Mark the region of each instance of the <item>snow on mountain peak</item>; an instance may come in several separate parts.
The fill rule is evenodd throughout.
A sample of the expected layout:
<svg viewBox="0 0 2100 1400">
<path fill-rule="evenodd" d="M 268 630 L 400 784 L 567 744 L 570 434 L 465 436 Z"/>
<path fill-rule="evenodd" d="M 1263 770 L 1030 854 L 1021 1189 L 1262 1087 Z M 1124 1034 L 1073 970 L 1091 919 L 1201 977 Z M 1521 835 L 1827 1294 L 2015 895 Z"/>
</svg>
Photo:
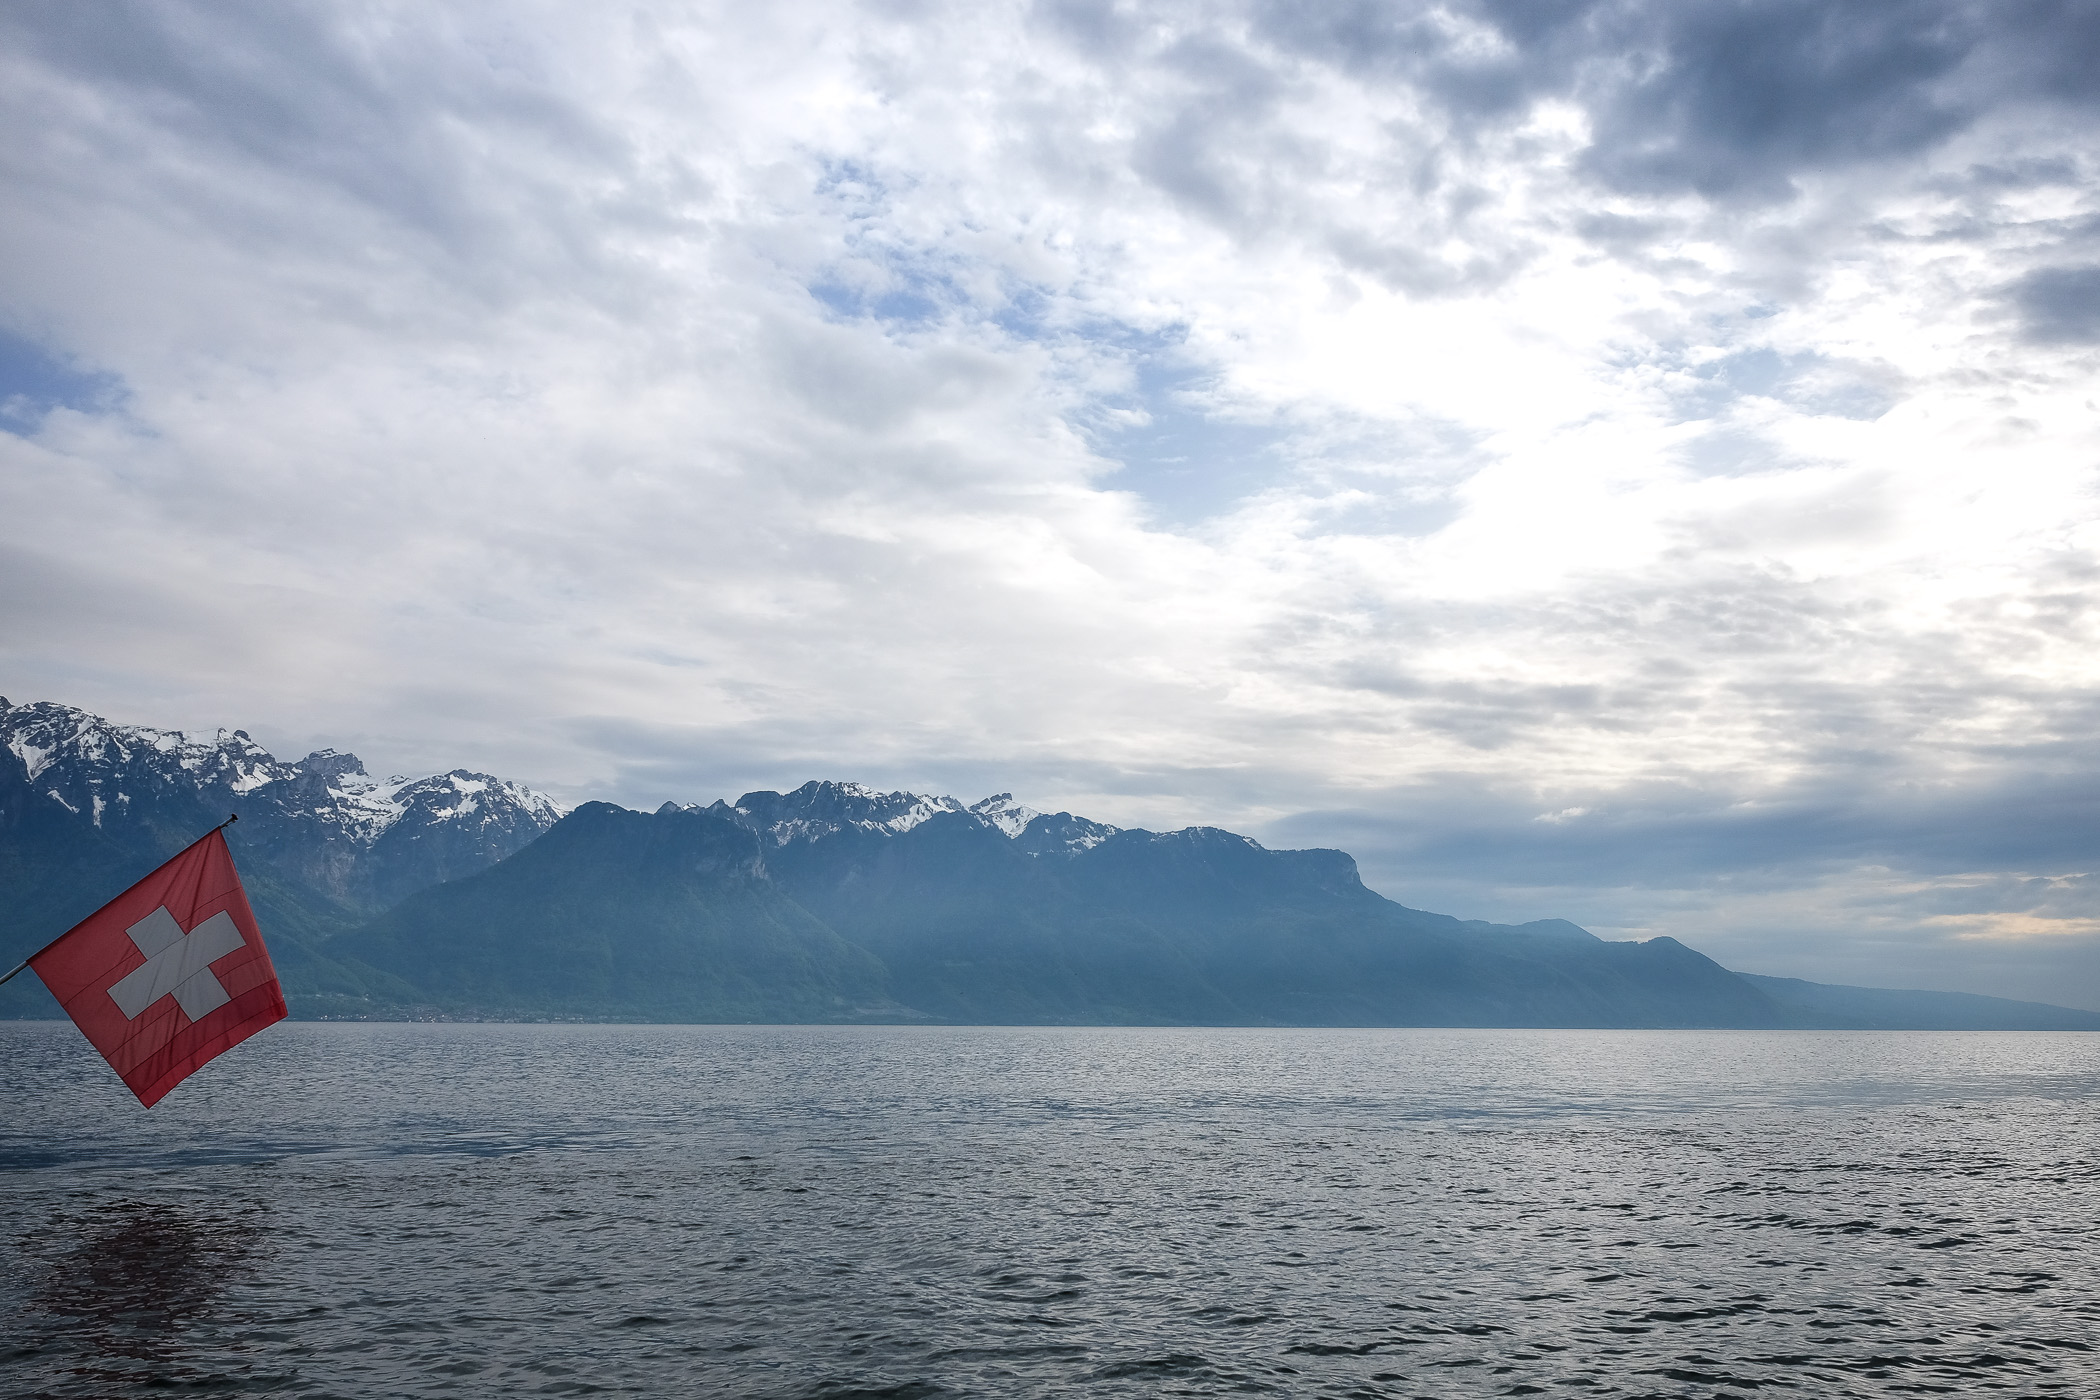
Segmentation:
<svg viewBox="0 0 2100 1400">
<path fill-rule="evenodd" d="M 1043 814 L 1014 800 L 1012 793 L 999 793 L 968 805 L 952 796 L 899 791 L 885 792 L 862 783 L 846 781 L 811 781 L 785 794 L 767 790 L 746 793 L 733 803 L 719 803 L 718 809 L 766 836 L 775 845 L 821 839 L 848 828 L 902 834 L 937 816 L 952 813 L 973 817 L 1014 840 Z M 1104 839 L 1116 829 L 1081 822 L 1089 835 L 1077 838 L 1091 842 Z"/>
<path fill-rule="evenodd" d="M 424 779 L 373 780 L 357 756 L 323 748 L 292 764 L 277 759 L 243 730 L 219 728 L 208 738 L 177 731 L 118 724 L 73 707 L 47 702 L 0 706 L 0 744 L 21 761 L 29 778 L 70 811 L 92 810 L 97 825 L 112 804 L 131 804 L 135 794 L 216 788 L 235 798 L 267 795 L 288 812 L 296 812 L 367 847 L 413 813 L 423 822 L 464 819 L 491 802 L 544 829 L 563 814 L 555 802 L 522 785 L 463 770 Z"/>
<path fill-rule="evenodd" d="M 542 794 L 517 783 L 469 770 L 454 770 L 447 773 L 397 784 L 391 791 L 391 799 L 404 814 L 414 810 L 422 823 L 463 821 L 478 814 L 485 822 L 493 813 L 518 809 L 542 826 L 551 825 L 564 811 Z"/>
<path fill-rule="evenodd" d="M 850 827 L 902 833 L 943 812 L 966 810 L 957 799 L 896 791 L 885 793 L 860 783 L 812 781 L 786 794 L 770 791 L 744 793 L 730 810 L 743 822 L 767 834 L 777 846 L 798 840 L 814 840 Z"/>
<path fill-rule="evenodd" d="M 966 809 L 999 829 L 1010 838 L 1017 838 L 1030 822 L 1042 813 L 1014 801 L 1012 793 L 1001 793 L 985 798 Z"/>
<path fill-rule="evenodd" d="M 242 731 L 219 730 L 209 739 L 194 738 L 184 733 L 116 723 L 75 708 L 45 701 L 0 708 L 0 741 L 22 763 L 31 781 L 52 775 L 74 795 L 56 799 L 76 812 L 96 799 L 129 800 L 124 793 L 101 794 L 93 790 L 121 771 L 143 768 L 172 780 L 177 774 L 242 794 L 293 775 L 296 770 L 278 761 Z"/>
<path fill-rule="evenodd" d="M 1120 832 L 1118 827 L 1074 816 L 1067 811 L 1051 814 L 1039 814 L 1031 820 L 1017 838 L 1026 852 L 1032 856 L 1054 855 L 1061 856 L 1076 855 L 1103 843 Z"/>
</svg>

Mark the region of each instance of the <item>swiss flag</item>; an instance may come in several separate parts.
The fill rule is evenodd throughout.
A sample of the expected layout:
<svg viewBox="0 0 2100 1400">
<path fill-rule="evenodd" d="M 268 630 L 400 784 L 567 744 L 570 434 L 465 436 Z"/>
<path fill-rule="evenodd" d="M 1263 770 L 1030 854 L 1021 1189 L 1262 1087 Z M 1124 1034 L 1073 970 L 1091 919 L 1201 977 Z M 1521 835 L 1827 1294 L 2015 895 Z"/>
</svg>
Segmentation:
<svg viewBox="0 0 2100 1400">
<path fill-rule="evenodd" d="M 223 1052 L 286 1016 L 286 1004 L 221 831 L 214 829 L 28 960 L 32 968 L 144 1106 L 150 1107 L 193 1072 Z"/>
</svg>

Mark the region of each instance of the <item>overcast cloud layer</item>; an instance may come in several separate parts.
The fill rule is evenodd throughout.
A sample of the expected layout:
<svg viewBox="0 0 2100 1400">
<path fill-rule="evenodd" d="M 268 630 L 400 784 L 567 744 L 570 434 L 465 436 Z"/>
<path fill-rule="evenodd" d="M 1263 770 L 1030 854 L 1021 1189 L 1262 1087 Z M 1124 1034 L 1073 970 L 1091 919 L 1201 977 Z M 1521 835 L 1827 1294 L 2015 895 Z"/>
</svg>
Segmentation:
<svg viewBox="0 0 2100 1400">
<path fill-rule="evenodd" d="M 2005 993 L 2100 1007 L 2100 387 L 2100 5 L 2075 3 L 481 5 L 214 3 L 0 7 L 0 688 L 147 723 L 244 726 L 289 756 L 331 743 L 396 772 L 472 764 L 578 799 L 698 800 L 822 776 L 1021 800 L 1131 825 L 1207 823 L 1356 852 L 1376 889 L 1466 917 L 1573 917 L 1611 938 L 1673 933 L 1742 970 Z"/>
</svg>

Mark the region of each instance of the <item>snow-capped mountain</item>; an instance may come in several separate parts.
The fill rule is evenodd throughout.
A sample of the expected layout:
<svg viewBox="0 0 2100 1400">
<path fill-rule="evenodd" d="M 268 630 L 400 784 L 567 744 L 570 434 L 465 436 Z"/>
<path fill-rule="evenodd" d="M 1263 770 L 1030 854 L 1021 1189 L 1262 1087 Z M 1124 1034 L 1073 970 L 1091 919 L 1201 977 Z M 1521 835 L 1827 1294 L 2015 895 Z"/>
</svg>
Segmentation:
<svg viewBox="0 0 2100 1400">
<path fill-rule="evenodd" d="M 1031 821 L 1042 815 L 1034 809 L 1015 802 L 1011 793 L 1001 793 L 984 799 L 970 806 L 968 810 L 1002 831 L 1011 838 L 1019 836 Z"/>
<path fill-rule="evenodd" d="M 113 722 L 73 707 L 43 701 L 15 706 L 0 700 L 0 777 L 17 803 L 51 804 L 124 847 L 141 838 L 158 847 L 185 835 L 192 838 L 233 811 L 242 818 L 233 840 L 274 872 L 353 907 L 381 907 L 421 886 L 470 874 L 512 853 L 554 825 L 563 811 L 545 796 L 517 783 L 465 770 L 418 778 L 373 779 L 356 756 L 325 749 L 293 762 L 281 761 L 241 730 L 220 729 L 208 736 Z"/>
<path fill-rule="evenodd" d="M 237 799 L 260 798 L 272 806 L 295 807 L 322 827 L 368 847 L 400 823 L 420 828 L 446 822 L 501 825 L 520 815 L 544 829 L 562 814 L 553 801 L 519 784 L 463 770 L 424 778 L 371 779 L 357 756 L 324 749 L 295 762 L 280 761 L 241 730 L 218 729 L 208 740 L 184 732 L 117 724 L 76 708 L 44 702 L 10 706 L 0 697 L 0 742 L 22 762 L 26 778 L 42 795 L 97 824 L 121 818 L 140 790 L 220 790 Z"/>
<path fill-rule="evenodd" d="M 1034 815 L 1014 837 L 1030 856 L 1060 855 L 1065 856 L 1076 855 L 1103 843 L 1123 829 L 1062 812 Z"/>
<path fill-rule="evenodd" d="M 1071 853 L 1090 848 L 1118 832 L 1118 828 L 1061 813 L 1046 815 L 1015 801 L 1011 793 L 1000 793 L 968 805 L 954 797 L 895 791 L 885 793 L 860 783 L 811 781 L 788 793 L 765 791 L 746 793 L 733 804 L 719 800 L 708 807 L 667 803 L 666 808 L 709 811 L 724 815 L 761 834 L 772 847 L 815 841 L 851 829 L 901 834 L 938 815 L 952 813 L 968 817 L 1017 841 L 1028 854 Z"/>
<path fill-rule="evenodd" d="M 762 833 L 773 845 L 783 846 L 793 842 L 815 840 L 849 828 L 903 833 L 942 812 L 968 811 L 956 798 L 900 792 L 883 793 L 860 783 L 812 781 L 786 794 L 769 791 L 747 792 L 733 805 L 719 801 L 710 808 Z"/>
</svg>

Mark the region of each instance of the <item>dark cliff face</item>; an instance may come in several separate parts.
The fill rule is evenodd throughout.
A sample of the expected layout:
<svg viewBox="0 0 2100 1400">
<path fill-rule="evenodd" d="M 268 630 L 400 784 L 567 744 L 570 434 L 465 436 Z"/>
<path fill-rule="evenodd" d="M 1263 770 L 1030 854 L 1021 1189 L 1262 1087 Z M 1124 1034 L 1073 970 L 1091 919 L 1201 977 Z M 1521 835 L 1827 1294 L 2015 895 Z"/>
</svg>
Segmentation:
<svg viewBox="0 0 2100 1400">
<path fill-rule="evenodd" d="M 1624 1026 L 1776 1024 L 1771 1002 L 1740 979 L 1672 941 L 1609 945 L 1557 921 L 1526 929 L 1471 923 L 1403 908 L 1364 888 L 1348 855 L 1331 851 L 1278 852 L 1220 830 L 1126 831 L 1041 851 L 959 804 L 917 808 L 894 830 L 895 810 L 828 807 L 829 793 L 813 803 L 666 808 L 648 815 L 590 803 L 519 853 L 480 876 L 425 891 L 328 951 L 429 989 L 432 997 L 487 1013 L 733 1019 L 922 1019 L 1005 1023 Z"/>
<path fill-rule="evenodd" d="M 1161 834 L 1140 830 L 1123 830 L 1070 857 L 1063 877 L 1093 903 L 1152 910 L 1178 917 L 1211 916 L 1237 917 L 1267 907 L 1333 907 L 1339 909 L 1368 909 L 1388 903 L 1362 886 L 1353 858 L 1333 850 L 1270 851 L 1245 837 L 1217 828 L 1199 827 Z"/>
<path fill-rule="evenodd" d="M 382 971 L 420 989 L 433 1008 L 473 1014 L 633 1020 L 780 1021 L 891 1019 L 906 1013 L 884 995 L 881 965 L 784 895 L 768 876 L 759 837 L 747 826 L 708 810 L 675 810 L 648 815 L 594 802 L 581 807 L 522 853 L 477 875 L 420 892 L 366 927 L 329 944 L 330 954 Z"/>
<path fill-rule="evenodd" d="M 640 884 L 667 882 L 701 888 L 734 883 L 757 886 L 768 882 L 762 840 L 748 827 L 705 810 L 678 809 L 649 816 L 604 802 L 586 803 L 545 833 L 531 860 L 494 879 L 524 879 L 517 871 L 534 870 L 551 873 L 559 863 L 601 879 L 624 880 Z"/>
</svg>

